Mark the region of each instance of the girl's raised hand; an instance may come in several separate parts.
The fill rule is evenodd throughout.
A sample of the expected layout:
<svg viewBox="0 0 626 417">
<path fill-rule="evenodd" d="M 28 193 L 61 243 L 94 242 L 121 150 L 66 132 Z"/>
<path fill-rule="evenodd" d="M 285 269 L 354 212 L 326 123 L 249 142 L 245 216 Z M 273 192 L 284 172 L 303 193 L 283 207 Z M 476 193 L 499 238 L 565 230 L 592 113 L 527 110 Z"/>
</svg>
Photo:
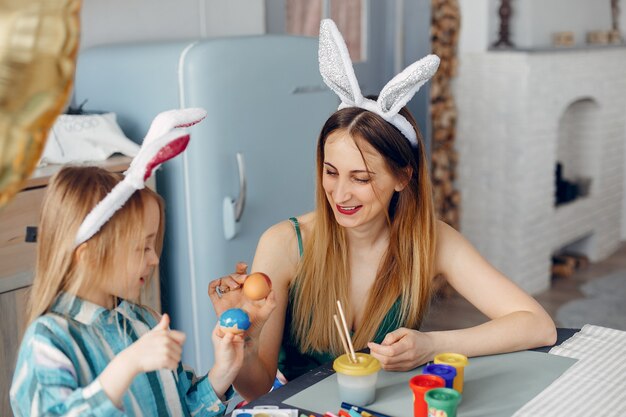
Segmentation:
<svg viewBox="0 0 626 417">
<path fill-rule="evenodd" d="M 227 390 L 237 376 L 242 366 L 244 358 L 244 340 L 242 335 L 236 335 L 226 332 L 219 331 L 219 324 L 217 324 L 212 333 L 212 340 L 214 347 L 215 363 L 208 376 L 211 383 L 218 396 L 222 396 Z"/>
<path fill-rule="evenodd" d="M 123 396 L 135 377 L 141 373 L 165 369 L 175 370 L 180 360 L 185 336 L 183 332 L 169 330 L 169 316 L 165 313 L 155 327 L 117 355 L 107 366 L 98 377 L 105 393 L 117 407 L 121 407 Z"/>
<path fill-rule="evenodd" d="M 135 367 L 137 373 L 154 371 L 164 369 L 176 370 L 181 359 L 182 347 L 186 337 L 185 334 L 179 331 L 169 329 L 170 320 L 168 315 L 164 314 L 161 318 L 160 322 L 149 332 L 144 335 L 126 349 L 126 353 L 131 359 L 130 364 Z"/>
</svg>

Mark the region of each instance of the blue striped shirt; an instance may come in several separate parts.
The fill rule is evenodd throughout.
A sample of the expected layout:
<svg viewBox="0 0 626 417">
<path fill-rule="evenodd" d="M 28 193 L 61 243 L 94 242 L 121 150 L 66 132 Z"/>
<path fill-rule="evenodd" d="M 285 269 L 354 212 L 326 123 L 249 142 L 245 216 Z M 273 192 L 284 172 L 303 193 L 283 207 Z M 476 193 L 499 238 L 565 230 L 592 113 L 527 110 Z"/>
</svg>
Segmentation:
<svg viewBox="0 0 626 417">
<path fill-rule="evenodd" d="M 33 416 L 213 416 L 224 414 L 226 406 L 216 395 L 206 375 L 198 379 L 193 371 L 179 364 L 177 371 L 164 370 L 139 374 L 134 380 L 124 396 L 121 410 L 114 405 L 103 390 L 97 378 L 114 357 L 157 324 L 157 319 L 147 309 L 123 300 L 115 310 L 109 310 L 64 292 L 56 300 L 50 312 L 38 318 L 28 327 L 21 344 L 10 393 L 11 405 L 16 417 Z M 230 388 L 226 396 L 229 400 L 233 393 Z"/>
</svg>

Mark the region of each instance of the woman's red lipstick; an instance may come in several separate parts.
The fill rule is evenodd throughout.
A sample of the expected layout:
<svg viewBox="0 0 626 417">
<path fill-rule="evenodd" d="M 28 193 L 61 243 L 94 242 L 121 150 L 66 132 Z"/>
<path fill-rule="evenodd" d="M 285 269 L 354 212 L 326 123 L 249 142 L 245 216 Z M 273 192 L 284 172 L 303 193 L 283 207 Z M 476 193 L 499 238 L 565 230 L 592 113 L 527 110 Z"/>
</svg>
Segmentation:
<svg viewBox="0 0 626 417">
<path fill-rule="evenodd" d="M 358 212 L 362 207 L 363 206 L 342 206 L 336 205 L 337 210 L 342 214 L 347 215 L 352 215 Z"/>
</svg>

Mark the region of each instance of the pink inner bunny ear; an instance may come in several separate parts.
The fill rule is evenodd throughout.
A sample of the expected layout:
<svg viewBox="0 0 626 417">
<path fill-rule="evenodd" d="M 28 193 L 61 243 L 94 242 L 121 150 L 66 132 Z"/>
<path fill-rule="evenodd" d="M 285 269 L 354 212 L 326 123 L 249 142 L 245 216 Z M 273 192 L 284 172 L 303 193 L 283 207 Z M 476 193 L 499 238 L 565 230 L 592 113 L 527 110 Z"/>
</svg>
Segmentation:
<svg viewBox="0 0 626 417">
<path fill-rule="evenodd" d="M 180 124 L 174 127 L 179 128 L 184 128 L 192 126 L 200 122 L 205 119 L 206 116 L 204 116 L 200 118 L 190 122 Z"/>
<path fill-rule="evenodd" d="M 144 182 L 152 175 L 152 170 L 164 162 L 174 157 L 179 154 L 185 150 L 189 142 L 190 138 L 190 134 L 186 134 L 168 143 L 159 150 L 155 157 L 150 160 L 146 166 L 146 170 L 144 176 Z"/>
</svg>

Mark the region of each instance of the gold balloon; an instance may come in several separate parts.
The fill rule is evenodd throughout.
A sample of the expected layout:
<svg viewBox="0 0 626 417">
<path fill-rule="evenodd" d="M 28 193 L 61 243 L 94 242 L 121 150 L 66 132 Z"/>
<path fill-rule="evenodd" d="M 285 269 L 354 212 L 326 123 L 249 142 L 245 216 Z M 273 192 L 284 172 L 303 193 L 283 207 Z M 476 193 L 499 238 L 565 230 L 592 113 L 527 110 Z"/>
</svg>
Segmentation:
<svg viewBox="0 0 626 417">
<path fill-rule="evenodd" d="M 42 153 L 49 130 L 57 117 L 65 108 L 72 88 L 79 41 L 79 22 L 80 0 L 0 0 L 0 208 L 4 206 L 19 190 L 32 173 Z"/>
</svg>

